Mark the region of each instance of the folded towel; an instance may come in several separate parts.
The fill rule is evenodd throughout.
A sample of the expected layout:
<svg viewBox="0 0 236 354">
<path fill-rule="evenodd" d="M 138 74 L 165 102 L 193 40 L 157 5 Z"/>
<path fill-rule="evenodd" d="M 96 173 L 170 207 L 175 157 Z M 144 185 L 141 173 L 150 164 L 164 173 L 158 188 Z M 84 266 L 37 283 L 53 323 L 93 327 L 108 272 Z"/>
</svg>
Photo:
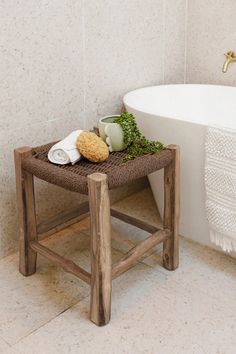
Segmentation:
<svg viewBox="0 0 236 354">
<path fill-rule="evenodd" d="M 79 135 L 84 131 L 82 130 L 77 130 L 68 135 L 68 136 L 59 142 L 52 146 L 48 153 L 48 159 L 53 163 L 62 165 L 70 163 L 74 164 L 78 161 L 80 160 L 81 156 L 76 146 L 76 142 Z"/>
<path fill-rule="evenodd" d="M 207 217 L 210 227 L 210 233 L 211 241 L 222 248 L 225 251 L 236 251 L 236 130 L 224 129 L 223 128 L 209 127 L 206 138 L 206 152 L 205 173 L 206 197 L 206 207 Z"/>
</svg>

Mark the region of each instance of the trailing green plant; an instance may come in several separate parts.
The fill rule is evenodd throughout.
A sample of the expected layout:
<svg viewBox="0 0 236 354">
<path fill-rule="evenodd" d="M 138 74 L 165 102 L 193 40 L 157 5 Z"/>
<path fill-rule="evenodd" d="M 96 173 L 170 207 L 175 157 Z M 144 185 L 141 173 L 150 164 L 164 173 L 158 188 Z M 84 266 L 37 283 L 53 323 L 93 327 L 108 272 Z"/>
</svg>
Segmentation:
<svg viewBox="0 0 236 354">
<path fill-rule="evenodd" d="M 158 141 L 151 141 L 145 138 L 141 133 L 137 125 L 135 118 L 132 114 L 125 112 L 119 117 L 114 120 L 114 123 L 119 123 L 123 131 L 124 137 L 124 143 L 127 148 L 127 154 L 124 159 L 125 161 L 132 160 L 139 156 L 149 154 L 157 153 L 164 149 L 164 145 Z"/>
</svg>

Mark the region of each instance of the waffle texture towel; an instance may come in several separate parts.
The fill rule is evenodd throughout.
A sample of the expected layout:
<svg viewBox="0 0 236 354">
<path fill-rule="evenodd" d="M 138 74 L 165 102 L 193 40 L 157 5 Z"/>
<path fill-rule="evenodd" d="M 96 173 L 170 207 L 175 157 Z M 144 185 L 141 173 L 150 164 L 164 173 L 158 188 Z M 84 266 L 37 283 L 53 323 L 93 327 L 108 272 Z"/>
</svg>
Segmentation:
<svg viewBox="0 0 236 354">
<path fill-rule="evenodd" d="M 206 210 L 210 228 L 210 233 L 211 241 L 222 248 L 226 252 L 236 251 L 236 130 L 232 130 L 213 127 L 209 127 L 207 133 L 205 150 L 206 148 L 205 173 L 206 199 Z"/>
</svg>

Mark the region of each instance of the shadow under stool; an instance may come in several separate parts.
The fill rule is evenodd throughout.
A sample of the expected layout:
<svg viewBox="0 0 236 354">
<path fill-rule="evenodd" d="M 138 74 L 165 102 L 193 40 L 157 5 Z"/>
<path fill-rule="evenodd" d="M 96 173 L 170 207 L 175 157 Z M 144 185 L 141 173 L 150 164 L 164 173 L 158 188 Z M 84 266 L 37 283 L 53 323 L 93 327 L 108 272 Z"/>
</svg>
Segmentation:
<svg viewBox="0 0 236 354">
<path fill-rule="evenodd" d="M 137 263 L 140 258 L 149 250 L 158 244 L 163 242 L 163 266 L 169 270 L 177 269 L 179 260 L 178 251 L 179 203 L 179 146 L 171 145 L 159 153 L 142 156 L 128 162 L 124 162 L 125 151 L 112 153 L 107 161 L 99 164 L 95 164 L 83 159 L 75 165 L 56 165 L 49 162 L 47 156 L 49 150 L 54 143 L 50 143 L 36 148 L 26 147 L 19 148 L 14 151 L 17 193 L 17 202 L 19 219 L 20 259 L 20 272 L 26 276 L 32 275 L 36 270 L 37 253 L 45 257 L 68 272 L 73 274 L 89 284 L 91 288 L 90 319 L 99 326 L 109 323 L 111 312 L 111 296 L 112 280 L 128 270 Z M 68 190 L 88 195 L 89 203 L 84 203 L 77 209 L 76 216 L 90 212 L 91 240 L 91 274 L 70 260 L 64 258 L 41 244 L 38 239 L 35 207 L 34 184 L 34 176 L 40 179 Z M 109 190 L 133 181 L 164 168 L 164 206 L 163 229 L 159 229 L 135 218 L 110 208 Z M 117 218 L 151 233 L 151 235 L 134 247 L 117 262 L 112 265 L 111 258 L 111 216 Z"/>
</svg>

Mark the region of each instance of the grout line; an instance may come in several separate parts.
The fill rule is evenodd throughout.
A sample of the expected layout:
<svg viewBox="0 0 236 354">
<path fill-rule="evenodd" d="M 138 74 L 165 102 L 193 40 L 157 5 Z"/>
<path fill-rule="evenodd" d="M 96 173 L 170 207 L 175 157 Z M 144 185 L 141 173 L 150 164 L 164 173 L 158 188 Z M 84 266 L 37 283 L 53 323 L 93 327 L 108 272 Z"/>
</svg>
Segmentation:
<svg viewBox="0 0 236 354">
<path fill-rule="evenodd" d="M 184 44 L 185 48 L 184 53 L 184 84 L 186 84 L 187 78 L 187 57 L 188 33 L 188 0 L 185 0 L 185 35 Z"/>
<path fill-rule="evenodd" d="M 10 250 L 9 253 L 8 253 L 5 255 L 1 257 L 0 258 L 0 262 L 4 260 L 9 257 L 14 256 L 12 255 L 17 255 L 18 251 L 16 247 L 15 249 Z"/>
<path fill-rule="evenodd" d="M 18 344 L 18 343 L 22 341 L 26 338 L 32 335 L 43 327 L 51 322 L 64 313 L 69 310 L 73 307 L 77 305 L 78 303 L 82 301 L 90 295 L 88 294 L 77 302 L 73 304 L 72 304 L 60 312 L 54 317 L 53 317 L 49 320 L 44 323 L 37 328 L 36 328 L 32 331 L 28 333 L 19 339 L 12 345 L 12 346 L 14 350 L 14 346 Z"/>
<path fill-rule="evenodd" d="M 86 129 L 86 117 L 85 113 L 86 105 L 86 68 L 86 58 L 85 41 L 86 37 L 85 30 L 85 2 L 86 1 L 82 0 L 82 49 L 83 75 L 83 116 L 83 129 Z"/>
<path fill-rule="evenodd" d="M 165 0 L 163 0 L 162 9 L 162 17 L 163 15 L 162 22 L 162 28 L 163 34 L 162 36 L 163 40 L 162 47 L 162 83 L 165 84 L 165 64 L 166 40 L 166 5 Z"/>
<path fill-rule="evenodd" d="M 0 340 L 2 340 L 5 344 L 11 348 L 12 348 L 12 345 L 5 339 L 1 336 L 0 335 Z"/>
</svg>

